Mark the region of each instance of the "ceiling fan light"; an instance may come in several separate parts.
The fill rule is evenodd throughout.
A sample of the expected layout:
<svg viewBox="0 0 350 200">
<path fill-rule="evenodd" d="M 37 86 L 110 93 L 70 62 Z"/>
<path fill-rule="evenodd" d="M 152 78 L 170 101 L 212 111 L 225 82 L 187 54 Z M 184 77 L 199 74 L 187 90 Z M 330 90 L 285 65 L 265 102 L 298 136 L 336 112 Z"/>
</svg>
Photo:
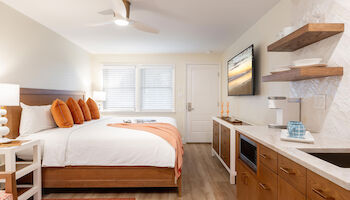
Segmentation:
<svg viewBox="0 0 350 200">
<path fill-rule="evenodd" d="M 128 21 L 124 19 L 117 19 L 113 21 L 115 22 L 114 23 L 119 26 L 125 26 L 129 25 L 129 21 Z"/>
</svg>

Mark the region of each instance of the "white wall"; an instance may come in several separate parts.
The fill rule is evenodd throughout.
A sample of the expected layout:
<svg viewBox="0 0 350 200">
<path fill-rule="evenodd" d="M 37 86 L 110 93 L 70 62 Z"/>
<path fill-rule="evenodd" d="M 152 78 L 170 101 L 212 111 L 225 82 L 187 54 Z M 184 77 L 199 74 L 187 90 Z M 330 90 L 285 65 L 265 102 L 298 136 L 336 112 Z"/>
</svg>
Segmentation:
<svg viewBox="0 0 350 200">
<path fill-rule="evenodd" d="M 109 113 L 113 115 L 124 116 L 143 116 L 148 115 L 165 116 L 174 117 L 177 121 L 178 127 L 184 138 L 185 134 L 186 107 L 186 64 L 216 64 L 220 65 L 221 60 L 220 57 L 222 55 L 214 54 L 155 54 L 133 55 L 96 55 L 92 56 L 92 70 L 91 74 L 92 82 L 92 90 L 102 90 L 102 73 L 101 68 L 103 64 L 107 64 L 111 63 L 118 64 L 170 64 L 175 65 L 175 83 L 176 91 L 175 93 L 176 109 L 175 113 Z"/>
<path fill-rule="evenodd" d="M 55 89 L 80 90 L 89 91 L 91 86 L 90 79 L 90 58 L 88 53 L 62 37 L 54 32 L 0 2 L 0 22 L 1 26 L 0 37 L 0 82 L 7 83 L 16 83 L 23 87 L 32 88 Z"/>
<path fill-rule="evenodd" d="M 274 112 L 267 108 L 267 96 L 288 96 L 289 92 L 289 83 L 261 83 L 261 76 L 267 74 L 274 67 L 288 65 L 290 62 L 290 53 L 267 53 L 267 47 L 271 41 L 275 40 L 277 33 L 284 27 L 290 25 L 291 21 L 291 9 L 292 5 L 290 1 L 284 1 L 282 0 L 245 33 L 224 52 L 222 59 L 222 70 L 223 74 L 222 79 L 222 98 L 223 102 L 230 101 L 230 110 L 233 116 L 236 116 L 243 120 L 249 121 L 258 124 L 267 124 L 273 122 L 275 119 Z M 256 84 L 257 95 L 251 96 L 227 97 L 227 61 L 252 44 L 254 44 L 255 48 L 255 59 L 257 67 Z"/>
<path fill-rule="evenodd" d="M 350 31 L 348 27 L 350 26 L 350 2 L 343 0 L 282 0 L 272 9 L 225 51 L 222 61 L 223 65 L 222 69 L 226 72 L 226 61 L 231 57 L 235 55 L 248 46 L 253 43 L 256 45 L 258 65 L 259 70 L 258 77 L 258 86 L 259 90 L 258 95 L 251 97 L 227 97 L 226 89 L 227 81 L 224 75 L 222 79 L 222 96 L 224 101 L 230 101 L 234 115 L 254 122 L 258 124 L 267 124 L 274 122 L 274 112 L 267 109 L 267 104 L 266 97 L 272 95 L 277 95 L 297 97 L 303 97 L 302 110 L 302 119 L 308 129 L 330 135 L 340 135 L 346 137 L 350 137 L 348 130 L 350 129 L 350 103 L 349 99 L 350 89 L 350 72 L 346 69 L 350 69 L 350 61 L 349 57 L 350 47 Z M 286 26 L 294 26 L 299 27 L 304 24 L 314 22 L 328 22 L 345 23 L 345 32 L 301 49 L 291 53 L 268 53 L 266 49 L 268 45 L 276 40 L 275 35 Z M 292 60 L 305 58 L 320 57 L 330 66 L 340 66 L 344 67 L 344 77 L 333 77 L 286 83 L 261 83 L 261 76 L 267 74 L 274 68 L 279 65 L 288 65 Z M 319 109 L 314 106 L 315 96 L 317 95 L 326 96 L 326 109 Z"/>
</svg>

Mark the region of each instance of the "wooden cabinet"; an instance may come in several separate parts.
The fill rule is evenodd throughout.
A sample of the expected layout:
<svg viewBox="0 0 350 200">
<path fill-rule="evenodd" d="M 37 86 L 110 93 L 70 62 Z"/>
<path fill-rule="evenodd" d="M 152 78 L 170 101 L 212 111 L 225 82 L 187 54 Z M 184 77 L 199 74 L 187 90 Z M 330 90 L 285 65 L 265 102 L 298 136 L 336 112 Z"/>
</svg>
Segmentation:
<svg viewBox="0 0 350 200">
<path fill-rule="evenodd" d="M 254 174 L 247 169 L 241 161 L 238 161 L 236 167 L 237 165 L 237 183 L 236 181 L 237 189 L 237 194 L 238 200 L 260 200 L 258 197 L 258 182 L 256 179 Z"/>
<path fill-rule="evenodd" d="M 288 159 L 281 155 L 278 155 L 278 175 L 288 182 L 291 185 L 304 195 L 306 194 L 306 168 Z"/>
<path fill-rule="evenodd" d="M 213 149 L 217 152 L 215 153 L 219 154 L 219 133 L 220 129 L 219 127 L 219 123 L 215 121 L 213 121 Z"/>
<path fill-rule="evenodd" d="M 278 179 L 278 199 L 281 200 L 305 200 L 306 198 L 307 197 L 303 194 L 302 194 L 292 186 L 285 181 L 284 179 L 279 176 Z"/>
<path fill-rule="evenodd" d="M 222 125 L 221 126 L 221 153 L 220 155 L 222 159 L 229 168 L 230 168 L 230 129 Z"/>
<path fill-rule="evenodd" d="M 259 145 L 260 150 L 259 153 L 259 158 L 260 162 L 267 166 L 269 168 L 274 172 L 277 173 L 277 159 L 278 155 L 277 152 L 274 151 L 262 145 Z"/>
<path fill-rule="evenodd" d="M 277 185 L 278 187 L 277 180 L 278 182 L 277 175 L 272 170 L 262 164 L 261 163 L 258 169 L 258 192 L 259 200 L 277 200 L 277 194 L 278 190 Z"/>
<path fill-rule="evenodd" d="M 307 173 L 307 194 L 308 200 L 349 200 L 350 198 L 350 191 L 348 191 L 344 189 L 324 178 L 308 170 Z"/>
</svg>

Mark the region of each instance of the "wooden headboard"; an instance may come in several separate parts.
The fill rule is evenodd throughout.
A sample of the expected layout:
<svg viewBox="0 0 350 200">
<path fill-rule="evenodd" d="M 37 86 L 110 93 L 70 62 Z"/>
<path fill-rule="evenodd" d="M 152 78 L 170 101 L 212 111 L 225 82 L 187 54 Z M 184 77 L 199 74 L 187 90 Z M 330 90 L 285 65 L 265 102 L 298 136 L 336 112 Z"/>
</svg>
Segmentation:
<svg viewBox="0 0 350 200">
<path fill-rule="evenodd" d="M 24 88 L 20 88 L 20 102 L 29 105 L 33 106 L 42 105 L 51 105 L 54 100 L 58 98 L 64 101 L 71 97 L 77 100 L 81 98 L 85 101 L 85 92 L 81 91 L 58 90 L 36 89 Z M 11 138 L 15 138 L 19 136 L 19 130 L 21 115 L 22 110 L 20 106 L 11 106 L 6 108 L 8 112 L 6 116 L 8 118 L 8 122 L 6 126 L 10 127 L 10 133 L 5 137 Z"/>
</svg>

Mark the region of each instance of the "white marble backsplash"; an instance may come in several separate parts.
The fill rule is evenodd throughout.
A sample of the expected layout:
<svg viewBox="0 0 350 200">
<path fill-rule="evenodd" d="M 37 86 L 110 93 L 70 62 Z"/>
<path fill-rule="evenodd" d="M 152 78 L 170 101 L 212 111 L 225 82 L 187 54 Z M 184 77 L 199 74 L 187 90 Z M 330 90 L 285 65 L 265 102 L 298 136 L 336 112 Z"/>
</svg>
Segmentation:
<svg viewBox="0 0 350 200">
<path fill-rule="evenodd" d="M 308 109 L 302 109 L 302 119 L 304 119 L 306 126 L 322 134 L 327 134 L 345 137 L 350 137 L 350 71 L 350 67 L 350 0 L 292 0 L 294 7 L 295 13 L 293 21 L 293 26 L 301 26 L 302 24 L 315 22 L 340 23 L 345 23 L 345 32 L 301 49 L 293 53 L 292 58 L 294 60 L 306 58 L 319 57 L 323 58 L 323 61 L 330 66 L 340 66 L 344 67 L 344 76 L 340 77 L 332 77 L 293 82 L 291 82 L 291 88 L 290 92 L 292 97 L 301 97 L 306 99 L 304 103 L 303 107 Z M 323 112 L 313 108 L 312 101 L 306 100 L 316 95 L 326 95 L 326 110 Z"/>
</svg>

